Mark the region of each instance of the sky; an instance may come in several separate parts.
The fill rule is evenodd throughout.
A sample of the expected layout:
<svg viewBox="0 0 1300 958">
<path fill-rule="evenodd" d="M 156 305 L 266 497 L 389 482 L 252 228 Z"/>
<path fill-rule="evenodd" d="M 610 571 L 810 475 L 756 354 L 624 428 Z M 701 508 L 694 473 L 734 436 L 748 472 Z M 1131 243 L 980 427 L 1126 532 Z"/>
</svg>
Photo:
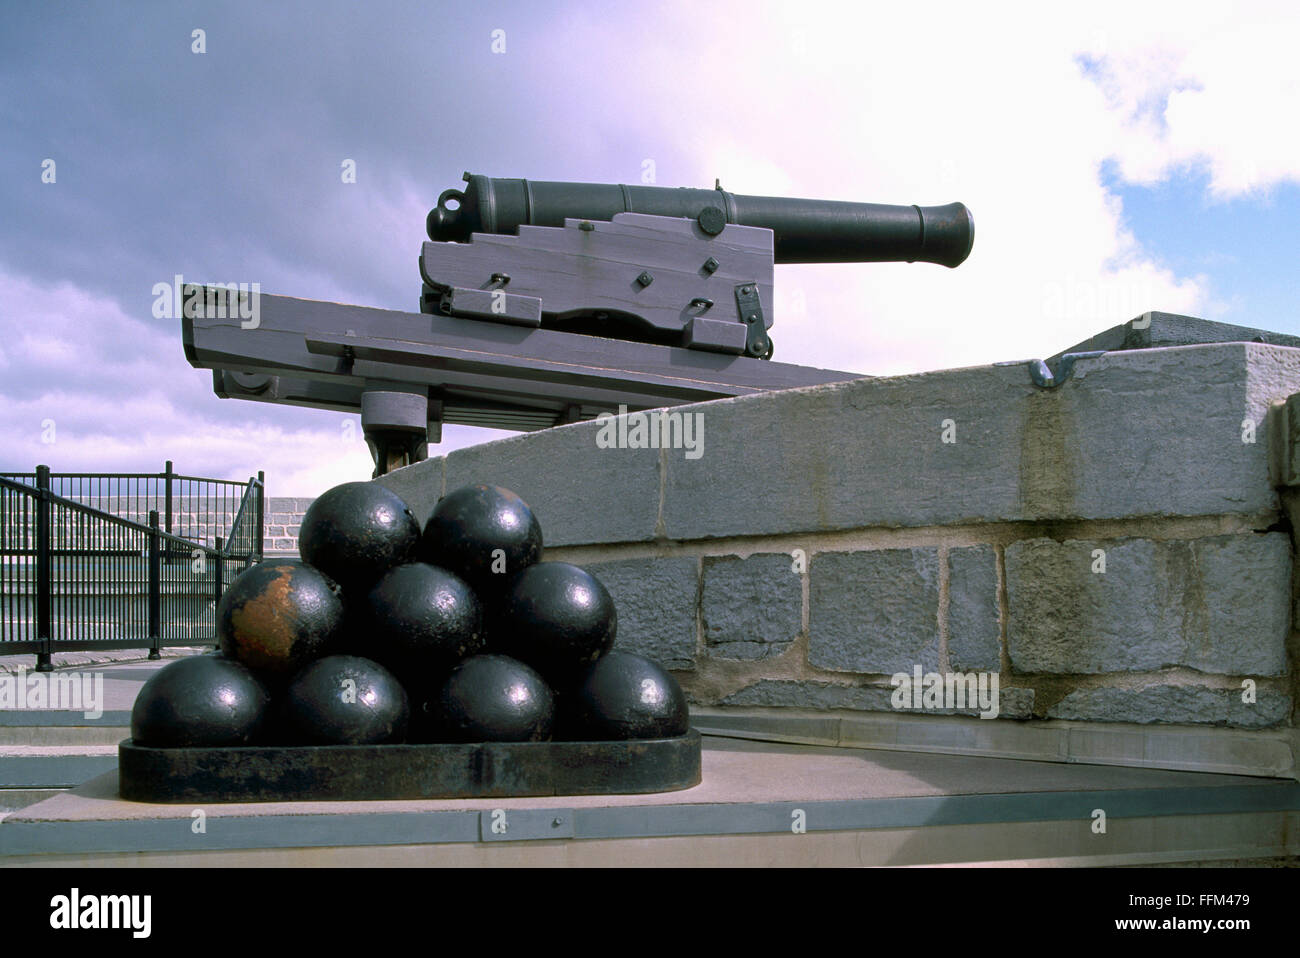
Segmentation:
<svg viewBox="0 0 1300 958">
<path fill-rule="evenodd" d="M 529 179 L 640 183 L 649 168 L 659 186 L 724 187 L 736 193 L 906 204 L 967 203 L 977 224 L 973 254 L 955 271 L 928 264 L 778 265 L 773 335 L 777 360 L 883 376 L 1046 356 L 1153 308 L 1300 335 L 1300 81 L 1294 67 L 1300 12 L 1294 4 L 702 3 L 175 2 L 53 3 L 4 1 L 0 23 L 0 471 L 159 471 L 167 458 L 186 474 L 239 480 L 264 469 L 270 496 L 309 496 L 372 471 L 356 416 L 215 397 L 209 373 L 185 362 L 178 321 L 152 317 L 153 286 L 178 274 L 198 282 L 258 282 L 263 292 L 415 311 L 420 287 L 417 263 L 427 210 L 465 171 Z M 501 437 L 502 432 L 447 425 L 439 452 Z"/>
</svg>

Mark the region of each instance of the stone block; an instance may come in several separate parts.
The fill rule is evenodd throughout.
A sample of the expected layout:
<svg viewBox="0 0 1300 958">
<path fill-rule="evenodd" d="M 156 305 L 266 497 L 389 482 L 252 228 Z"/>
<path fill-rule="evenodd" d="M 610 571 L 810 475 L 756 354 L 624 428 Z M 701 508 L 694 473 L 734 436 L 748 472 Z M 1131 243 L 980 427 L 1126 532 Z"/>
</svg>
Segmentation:
<svg viewBox="0 0 1300 958">
<path fill-rule="evenodd" d="M 604 584 L 614 601 L 618 618 L 616 648 L 648 657 L 668 669 L 686 670 L 695 668 L 697 651 L 696 613 L 698 590 L 698 563 L 694 557 L 669 557 L 622 560 L 585 564 L 585 568 Z"/>
<path fill-rule="evenodd" d="M 1000 667 L 1000 635 L 997 584 L 996 554 L 992 545 L 951 548 L 948 553 L 949 569 L 949 591 L 947 624 L 949 666 L 956 671 L 997 671 Z"/>
<path fill-rule="evenodd" d="M 802 615 L 802 575 L 792 571 L 793 558 L 783 553 L 753 555 L 743 559 L 733 556 L 707 557 L 703 561 L 702 614 L 704 638 L 711 656 L 753 660 L 773 657 L 787 650 L 800 630 Z"/>
<path fill-rule="evenodd" d="M 938 670 L 939 637 L 938 622 L 939 577 L 938 550 L 933 547 L 815 554 L 810 562 L 809 663 L 822 669 L 863 673 L 911 672 L 918 663 L 926 672 Z"/>
<path fill-rule="evenodd" d="M 1286 668 L 1285 644 L 1289 629 L 1291 561 L 1289 539 L 1282 532 L 1160 541 L 1132 538 L 1108 540 L 1022 540 L 1007 547 L 1008 649 L 1014 669 L 1024 672 L 1085 673 L 1149 671 L 1177 665 L 1224 675 L 1280 675 Z"/>
<path fill-rule="evenodd" d="M 1199 686 L 1151 685 L 1134 689 L 1110 688 L 1079 689 L 1069 693 L 1048 711 L 1048 718 L 1104 722 L 1119 722 L 1145 724 L 1166 723 L 1229 726 L 1243 728 L 1266 728 L 1286 723 L 1293 705 L 1289 696 L 1270 690 L 1257 690 L 1255 703 L 1243 703 L 1240 689 L 1222 689 Z"/>
<path fill-rule="evenodd" d="M 701 458 L 667 457 L 663 513 L 667 537 L 684 539 L 886 526 L 901 527 L 977 522 L 1269 513 L 1279 504 L 1268 478 L 1266 441 L 1242 442 L 1242 418 L 1261 424 L 1269 402 L 1300 390 L 1300 350 L 1247 342 L 1112 352 L 1076 363 L 1072 378 L 1056 390 L 1035 388 L 1023 363 L 851 381 L 717 401 L 696 407 L 705 416 L 709 441 Z M 744 476 L 746 488 L 762 490 L 762 510 L 754 510 L 752 497 L 735 494 L 737 476 Z"/>
</svg>

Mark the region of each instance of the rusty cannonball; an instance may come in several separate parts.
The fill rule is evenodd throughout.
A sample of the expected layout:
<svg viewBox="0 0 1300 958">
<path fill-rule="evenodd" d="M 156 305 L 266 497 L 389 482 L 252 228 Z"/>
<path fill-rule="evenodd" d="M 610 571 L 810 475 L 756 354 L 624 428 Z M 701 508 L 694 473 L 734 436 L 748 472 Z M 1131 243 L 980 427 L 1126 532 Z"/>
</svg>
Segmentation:
<svg viewBox="0 0 1300 958">
<path fill-rule="evenodd" d="M 566 686 L 572 676 L 610 650 L 616 638 L 617 616 L 613 601 L 601 581 L 579 566 L 561 562 L 538 562 L 514 576 L 490 624 L 489 647 L 491 651 L 515 657 L 535 668 L 552 683 Z"/>
<path fill-rule="evenodd" d="M 365 590 L 390 569 L 413 558 L 421 536 L 418 521 L 402 499 L 384 486 L 371 482 L 350 482 L 333 487 L 314 500 L 303 517 L 299 532 L 299 549 L 302 560 L 324 572 L 347 589 Z"/>
<path fill-rule="evenodd" d="M 476 594 L 464 580 L 445 569 L 421 562 L 413 562 L 396 567 L 384 575 L 368 593 L 364 604 L 365 624 L 353 639 L 352 648 L 387 665 L 409 679 L 449 669 L 461 660 L 480 651 L 485 643 L 482 610 Z"/>
<path fill-rule="evenodd" d="M 443 740 L 465 742 L 510 742 L 545 741 L 551 737 L 554 720 L 554 701 L 552 693 L 542 676 L 525 664 L 509 657 L 489 654 L 470 657 L 453 669 L 433 703 L 435 727 Z"/>
<path fill-rule="evenodd" d="M 322 572 L 298 560 L 267 560 L 244 571 L 231 584 L 219 601 L 216 612 L 216 630 L 223 657 L 272 676 L 288 676 L 312 659 L 326 653 L 339 638 L 344 615 L 341 587 Z"/>
<path fill-rule="evenodd" d="M 396 677 L 379 663 L 358 656 L 330 655 L 306 665 L 288 684 L 279 715 L 281 735 L 295 744 L 324 745 L 396 743 L 404 740 L 409 720 L 408 694 Z"/>
<path fill-rule="evenodd" d="M 488 485 L 473 485 L 457 489 L 439 500 L 422 534 L 421 557 L 429 563 L 449 569 L 480 590 L 499 591 L 513 575 L 540 560 L 543 549 L 542 528 L 530 508 L 518 495 L 504 488 Z"/>
<path fill-rule="evenodd" d="M 235 660 L 209 655 L 198 655 L 177 660 L 158 670 L 142 687 L 133 704 L 131 716 L 131 737 L 135 745 L 161 748 L 245 746 L 254 743 L 259 737 L 265 724 L 271 699 L 269 691 L 250 669 Z"/>
<path fill-rule="evenodd" d="M 615 649 L 592 665 L 572 697 L 566 697 L 565 731 L 568 737 L 593 740 L 614 740 L 664 738 L 684 735 L 689 729 L 689 710 L 685 695 L 676 679 L 653 660 Z"/>
</svg>

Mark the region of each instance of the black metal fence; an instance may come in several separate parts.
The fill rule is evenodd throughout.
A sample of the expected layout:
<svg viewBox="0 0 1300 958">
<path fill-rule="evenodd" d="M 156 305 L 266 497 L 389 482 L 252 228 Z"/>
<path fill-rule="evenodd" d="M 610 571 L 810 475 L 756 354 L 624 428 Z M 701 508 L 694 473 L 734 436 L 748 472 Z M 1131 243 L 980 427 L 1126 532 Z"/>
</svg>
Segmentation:
<svg viewBox="0 0 1300 958">
<path fill-rule="evenodd" d="M 53 494 L 119 517 L 146 525 L 150 511 L 159 511 L 162 531 L 190 541 L 211 546 L 219 535 L 226 540 L 230 552 L 241 557 L 261 554 L 261 543 L 255 539 L 262 528 L 261 514 L 264 482 L 263 472 L 245 482 L 192 477 L 176 473 L 169 459 L 162 473 L 111 474 L 95 473 L 48 473 L 48 488 Z M 29 473 L 0 472 L 0 478 L 35 487 L 41 467 Z"/>
<path fill-rule="evenodd" d="M 166 473 L 155 475 L 52 474 L 42 465 L 35 473 L 0 475 L 0 653 L 37 653 L 39 669 L 48 669 L 52 652 L 91 649 L 149 648 L 154 659 L 162 646 L 205 644 L 215 641 L 215 604 L 232 577 L 263 556 L 264 484 L 262 474 L 245 484 L 178 476 L 168 462 Z"/>
</svg>

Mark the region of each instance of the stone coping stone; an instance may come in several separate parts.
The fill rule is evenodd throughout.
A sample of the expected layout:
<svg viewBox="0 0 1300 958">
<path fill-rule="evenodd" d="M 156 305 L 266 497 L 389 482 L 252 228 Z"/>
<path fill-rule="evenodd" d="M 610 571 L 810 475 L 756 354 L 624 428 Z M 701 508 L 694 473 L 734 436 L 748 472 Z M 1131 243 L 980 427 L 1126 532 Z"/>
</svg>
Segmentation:
<svg viewBox="0 0 1300 958">
<path fill-rule="evenodd" d="M 1192 345 L 1200 345 L 1212 342 L 1258 342 L 1281 346 L 1300 347 L 1300 337 L 1263 329 L 1229 324 L 1179 314 L 1151 311 L 1125 323 L 1108 329 L 1062 350 L 1046 361 L 1052 365 L 1064 354 L 1098 350 L 1112 350 Z"/>
<path fill-rule="evenodd" d="M 895 528 L 979 523 L 1125 519 L 1131 517 L 1261 516 L 1277 512 L 1279 501 L 1269 479 L 1264 419 L 1270 403 L 1300 390 L 1300 349 L 1251 341 L 1117 351 L 1076 362 L 1072 378 L 1053 390 L 1034 386 L 1024 362 L 861 379 L 694 404 L 679 409 L 704 418 L 702 454 L 690 459 L 682 449 L 603 449 L 596 444 L 601 422 L 578 423 L 472 446 L 397 471 L 379 480 L 405 497 L 423 522 L 445 488 L 486 481 L 512 488 L 535 507 L 549 545 L 686 540 L 884 527 Z M 1245 420 L 1258 429 L 1254 442 L 1242 439 Z"/>
<path fill-rule="evenodd" d="M 664 535 L 674 540 L 874 527 L 910 527 L 985 522 L 1107 519 L 1269 513 L 1279 506 L 1268 477 L 1267 446 L 1261 425 L 1270 401 L 1300 390 L 1300 349 L 1240 342 L 1116 352 L 1077 362 L 1071 379 L 1051 391 L 1034 386 L 1023 362 L 851 381 L 699 405 L 707 425 L 704 455 L 694 460 L 667 454 L 663 507 Z M 760 510 L 720 479 L 744 475 L 746 488 L 762 490 Z M 1256 442 L 1242 442 L 1242 423 L 1249 418 L 1258 429 Z"/>
<path fill-rule="evenodd" d="M 1001 721 L 958 715 L 913 714 L 780 707 L 692 707 L 692 723 L 705 735 L 775 742 L 958 755 L 975 755 L 988 758 L 1164 769 L 1297 780 L 1296 754 L 1300 741 L 1291 728 L 1251 730 L 1183 725 L 1161 726 L 1057 720 Z"/>
</svg>

